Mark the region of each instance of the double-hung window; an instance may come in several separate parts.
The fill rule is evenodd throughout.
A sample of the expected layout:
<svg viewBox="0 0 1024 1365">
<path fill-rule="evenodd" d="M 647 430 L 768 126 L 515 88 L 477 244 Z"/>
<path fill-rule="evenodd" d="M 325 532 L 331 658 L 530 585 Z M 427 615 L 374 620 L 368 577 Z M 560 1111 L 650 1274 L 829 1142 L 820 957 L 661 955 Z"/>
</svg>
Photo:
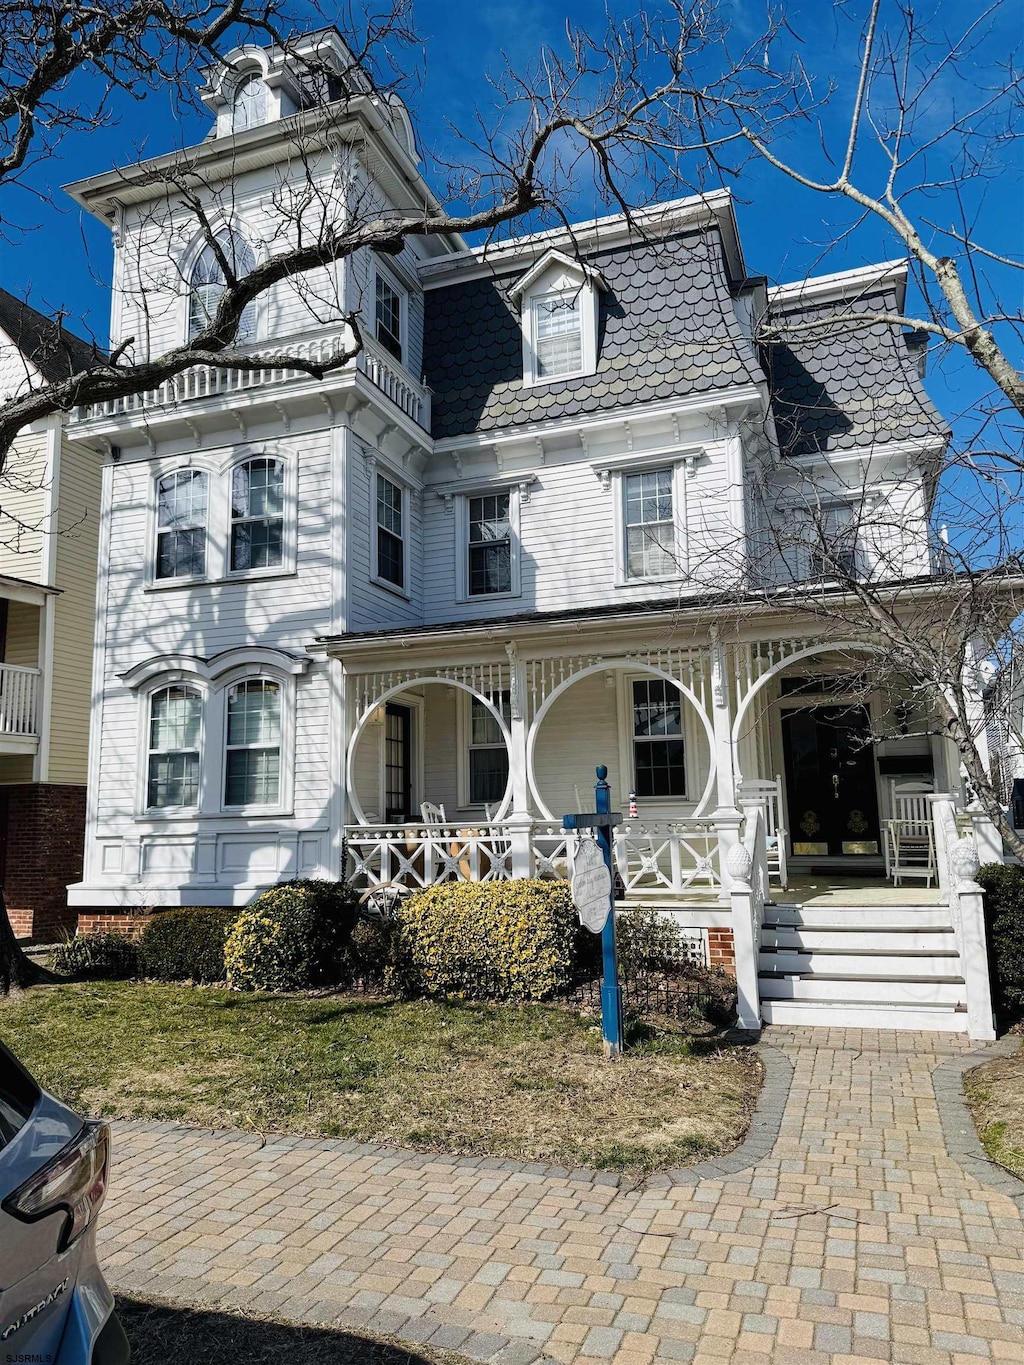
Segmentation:
<svg viewBox="0 0 1024 1365">
<path fill-rule="evenodd" d="M 375 328 L 377 341 L 401 363 L 403 357 L 402 316 L 402 295 L 379 271 L 376 276 L 375 295 Z"/>
<path fill-rule="evenodd" d="M 813 578 L 835 579 L 855 578 L 857 574 L 857 531 L 853 508 L 845 503 L 823 508 L 819 514 L 810 519 L 809 575 Z"/>
<path fill-rule="evenodd" d="M 467 588 L 470 596 L 511 593 L 513 589 L 512 558 L 511 495 L 509 491 L 470 497 L 467 501 L 468 541 Z"/>
<path fill-rule="evenodd" d="M 276 805 L 280 798 L 281 718 L 281 688 L 278 683 L 267 679 L 254 679 L 240 683 L 229 689 L 227 703 L 227 736 L 225 760 L 225 806 Z"/>
<path fill-rule="evenodd" d="M 405 585 L 405 557 L 403 492 L 400 486 L 378 472 L 376 479 L 376 577 L 403 590 Z"/>
<path fill-rule="evenodd" d="M 637 796 L 652 798 L 686 797 L 685 750 L 682 723 L 682 696 L 676 687 L 664 679 L 646 678 L 632 681 L 634 783 Z"/>
<path fill-rule="evenodd" d="M 157 520 L 156 575 L 157 579 L 200 578 L 206 575 L 206 555 L 208 500 L 208 475 L 202 471 L 183 469 L 164 476 L 157 484 Z"/>
<path fill-rule="evenodd" d="M 623 479 L 624 491 L 626 574 L 628 578 L 664 578 L 678 575 L 673 508 L 673 469 L 669 468 L 626 474 Z"/>
<path fill-rule="evenodd" d="M 268 458 L 256 458 L 235 466 L 232 472 L 231 501 L 230 567 L 233 572 L 279 567 L 282 563 L 283 537 L 284 466 L 281 461 Z"/>
<path fill-rule="evenodd" d="M 493 714 L 478 697 L 470 697 L 470 704 L 468 758 L 468 801 L 472 805 L 500 803 L 506 790 L 509 772 L 509 762 L 507 748 L 499 725 Z M 491 700 L 501 714 L 506 726 L 510 725 L 510 692 L 506 690 L 492 696 Z"/>
<path fill-rule="evenodd" d="M 170 686 L 153 693 L 150 700 L 147 769 L 146 804 L 149 809 L 193 808 L 199 805 L 199 767 L 202 717 L 202 701 L 199 691 L 183 686 Z"/>
<path fill-rule="evenodd" d="M 267 119 L 267 86 L 260 75 L 251 74 L 243 77 L 236 89 L 232 104 L 232 132 L 238 132 L 264 124 Z"/>
<path fill-rule="evenodd" d="M 533 301 L 535 370 L 537 378 L 546 379 L 580 374 L 583 362 L 582 318 L 579 291 L 568 294 L 536 297 Z"/>
<path fill-rule="evenodd" d="M 257 262 L 253 249 L 241 234 L 230 228 L 224 228 L 215 234 L 216 249 L 208 242 L 195 261 L 190 278 L 188 336 L 190 340 L 214 321 L 222 295 L 228 285 L 221 259 L 227 262 L 235 279 L 240 280 L 255 270 Z M 256 304 L 254 300 L 243 309 L 234 340 L 241 345 L 255 340 L 257 325 Z"/>
</svg>

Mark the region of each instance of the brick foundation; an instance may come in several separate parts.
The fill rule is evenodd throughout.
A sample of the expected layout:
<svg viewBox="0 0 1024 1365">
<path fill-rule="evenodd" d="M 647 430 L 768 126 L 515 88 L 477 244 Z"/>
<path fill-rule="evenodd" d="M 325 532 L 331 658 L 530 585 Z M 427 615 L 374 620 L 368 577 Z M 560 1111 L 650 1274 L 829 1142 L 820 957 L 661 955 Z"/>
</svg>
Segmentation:
<svg viewBox="0 0 1024 1365">
<path fill-rule="evenodd" d="M 79 910 L 77 917 L 77 932 L 83 935 L 108 933 L 112 931 L 120 933 L 136 941 L 140 938 L 144 928 L 152 916 L 148 910 L 133 907 L 122 910 L 111 908 L 91 910 Z"/>
<path fill-rule="evenodd" d="M 713 967 L 719 967 L 731 975 L 735 976 L 735 952 L 733 932 L 730 928 L 708 928 L 708 941 L 709 964 Z"/>
<path fill-rule="evenodd" d="M 67 885 L 82 880 L 86 792 L 84 786 L 36 783 L 0 786 L 0 874 L 9 915 L 16 935 L 46 942 L 74 930 L 76 915 L 67 905 Z"/>
</svg>

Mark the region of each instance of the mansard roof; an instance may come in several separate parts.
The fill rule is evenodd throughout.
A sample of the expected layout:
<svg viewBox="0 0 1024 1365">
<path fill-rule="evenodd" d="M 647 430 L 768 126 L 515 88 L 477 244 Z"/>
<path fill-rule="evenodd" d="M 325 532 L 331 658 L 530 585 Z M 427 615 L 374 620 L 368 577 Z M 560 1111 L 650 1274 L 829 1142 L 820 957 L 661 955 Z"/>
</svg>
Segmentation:
<svg viewBox="0 0 1024 1365">
<path fill-rule="evenodd" d="M 941 442 L 949 437 L 948 427 L 926 393 L 919 368 L 917 334 L 907 334 L 891 323 L 858 321 L 867 314 L 896 316 L 903 311 L 906 276 L 905 264 L 890 262 L 869 271 L 849 271 L 769 291 L 768 323 L 775 338 L 763 347 L 763 362 L 770 381 L 776 428 L 782 453 L 795 457 L 895 442 Z"/>
<path fill-rule="evenodd" d="M 437 440 L 524 423 L 570 418 L 718 390 L 763 379 L 757 357 L 734 315 L 719 228 L 714 223 L 677 231 L 659 240 L 636 240 L 584 253 L 586 265 L 599 272 L 607 287 L 600 294 L 597 373 L 524 387 L 520 315 L 515 290 L 523 274 L 522 264 L 502 259 L 493 275 L 464 279 L 426 292 L 424 373 L 433 393 L 433 434 Z"/>
</svg>

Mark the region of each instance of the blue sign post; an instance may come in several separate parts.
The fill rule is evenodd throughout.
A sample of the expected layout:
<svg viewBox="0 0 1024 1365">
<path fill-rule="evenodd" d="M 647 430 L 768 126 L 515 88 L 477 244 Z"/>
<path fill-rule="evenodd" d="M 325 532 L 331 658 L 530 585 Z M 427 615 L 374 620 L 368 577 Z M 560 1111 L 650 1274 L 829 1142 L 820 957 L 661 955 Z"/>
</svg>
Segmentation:
<svg viewBox="0 0 1024 1365">
<path fill-rule="evenodd" d="M 611 790 L 607 778 L 607 766 L 599 765 L 596 769 L 597 781 L 595 785 L 596 812 L 586 814 L 568 814 L 563 817 L 563 828 L 567 830 L 594 828 L 611 883 L 608 914 L 601 931 L 603 970 L 601 997 L 602 1005 L 602 1032 L 606 1054 L 610 1057 L 618 1056 L 622 1050 L 623 1029 L 622 1016 L 622 996 L 618 973 L 615 931 L 614 896 L 614 869 L 613 865 L 611 831 L 622 819 L 621 814 L 611 812 Z"/>
</svg>

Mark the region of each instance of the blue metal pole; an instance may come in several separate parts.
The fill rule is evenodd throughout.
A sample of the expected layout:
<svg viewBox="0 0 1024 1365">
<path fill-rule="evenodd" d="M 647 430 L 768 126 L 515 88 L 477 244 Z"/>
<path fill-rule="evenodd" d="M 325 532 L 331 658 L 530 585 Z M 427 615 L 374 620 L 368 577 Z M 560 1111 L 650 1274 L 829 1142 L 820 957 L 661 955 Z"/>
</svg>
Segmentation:
<svg viewBox="0 0 1024 1365">
<path fill-rule="evenodd" d="M 615 933 L 614 872 L 612 856 L 612 834 L 610 826 L 598 826 L 597 836 L 607 868 L 612 877 L 611 903 L 608 918 L 602 931 L 603 978 L 601 995 L 602 1005 L 602 1031 L 606 1054 L 611 1057 L 619 1055 L 622 1049 L 622 996 L 618 973 Z M 598 815 L 611 813 L 611 790 L 607 778 L 607 766 L 599 765 L 596 769 L 597 781 L 595 785 L 596 804 L 595 808 Z"/>
</svg>

